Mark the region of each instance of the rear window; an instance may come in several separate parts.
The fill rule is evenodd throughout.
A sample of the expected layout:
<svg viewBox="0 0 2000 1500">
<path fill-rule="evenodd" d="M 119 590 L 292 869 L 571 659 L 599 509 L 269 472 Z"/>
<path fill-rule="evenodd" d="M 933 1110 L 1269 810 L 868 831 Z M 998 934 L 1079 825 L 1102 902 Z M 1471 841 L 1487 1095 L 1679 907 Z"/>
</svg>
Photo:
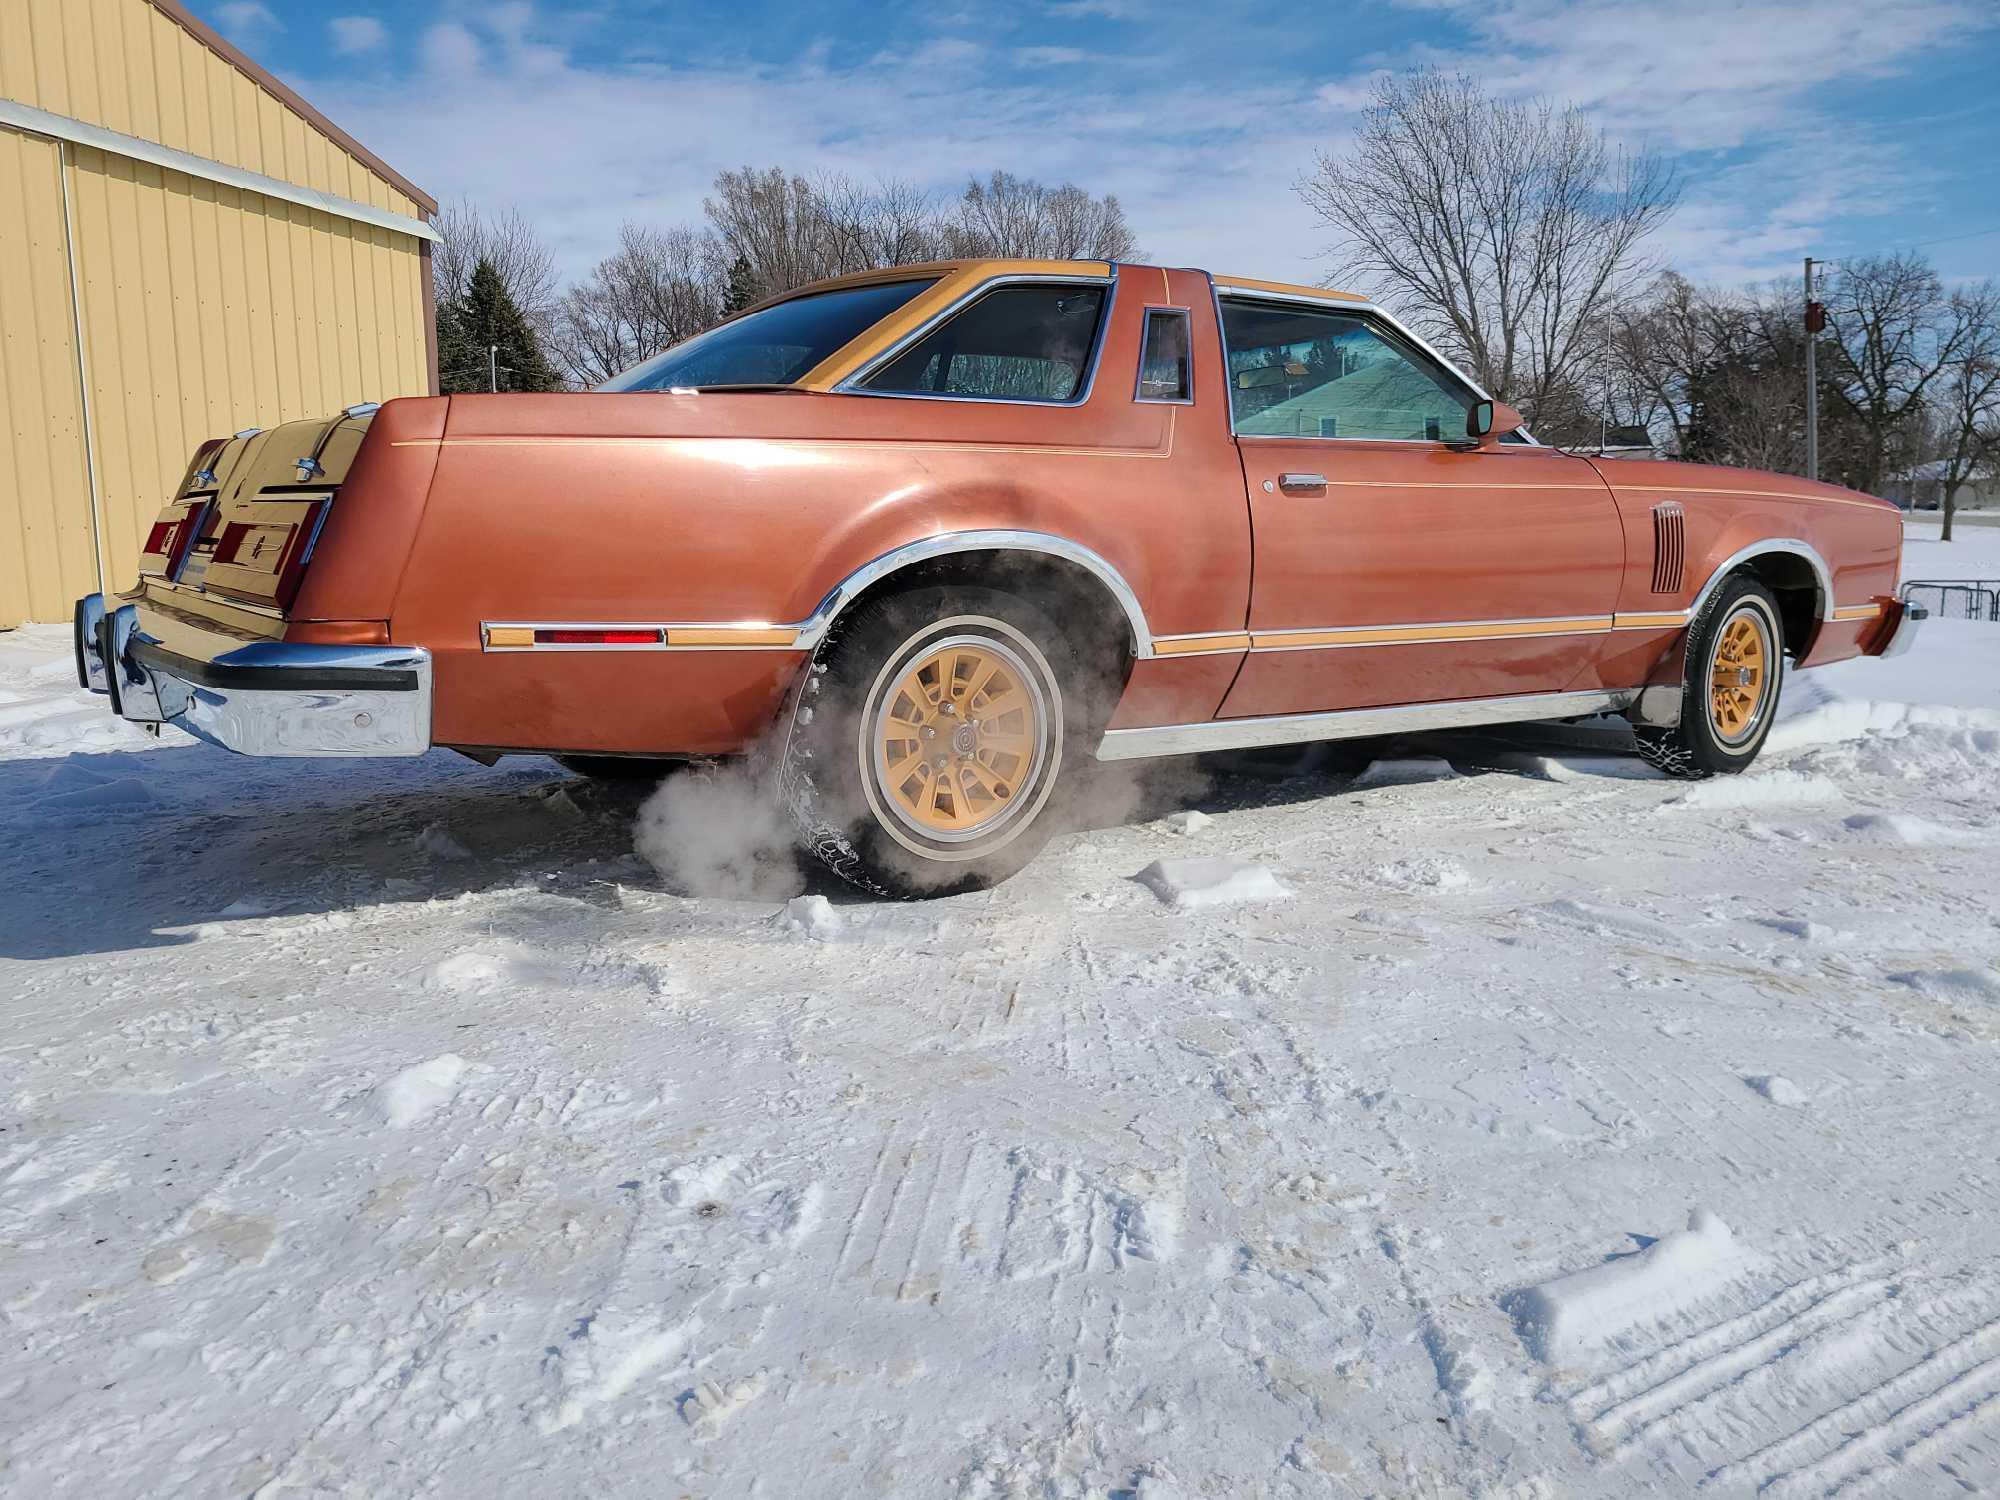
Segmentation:
<svg viewBox="0 0 2000 1500">
<path fill-rule="evenodd" d="M 1001 287 L 983 295 L 860 383 L 870 391 L 989 399 L 1067 402 L 1078 396 L 1095 342 L 1105 295 L 1101 286 L 1032 284 Z"/>
<path fill-rule="evenodd" d="M 595 389 L 604 392 L 658 391 L 676 387 L 766 386 L 792 384 L 833 353 L 934 284 L 935 277 L 835 289 L 790 299 L 725 323 L 629 369 Z"/>
</svg>

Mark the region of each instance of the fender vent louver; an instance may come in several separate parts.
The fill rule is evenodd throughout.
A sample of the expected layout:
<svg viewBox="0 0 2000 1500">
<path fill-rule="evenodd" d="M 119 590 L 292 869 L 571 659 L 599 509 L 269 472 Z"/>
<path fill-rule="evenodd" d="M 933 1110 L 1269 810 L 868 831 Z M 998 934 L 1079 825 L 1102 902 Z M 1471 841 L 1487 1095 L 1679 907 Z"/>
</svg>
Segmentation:
<svg viewBox="0 0 2000 1500">
<path fill-rule="evenodd" d="M 1668 501 L 1656 505 L 1653 510 L 1655 549 L 1652 590 L 1656 594 L 1679 594 L 1682 588 L 1685 553 L 1683 507 L 1677 502 Z"/>
</svg>

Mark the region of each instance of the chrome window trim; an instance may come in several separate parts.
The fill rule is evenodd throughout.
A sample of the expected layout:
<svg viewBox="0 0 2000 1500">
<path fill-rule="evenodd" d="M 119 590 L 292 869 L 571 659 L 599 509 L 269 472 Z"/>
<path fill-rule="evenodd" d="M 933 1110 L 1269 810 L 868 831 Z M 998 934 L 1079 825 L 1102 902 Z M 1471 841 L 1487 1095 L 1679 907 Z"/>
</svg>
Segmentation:
<svg viewBox="0 0 2000 1500">
<path fill-rule="evenodd" d="M 1428 730 L 1568 718 L 1625 710 L 1637 699 L 1638 689 L 1567 692 L 1281 715 L 1106 731 L 1096 754 L 1102 762 L 1304 743 Z"/>
<path fill-rule="evenodd" d="M 1142 659 L 1154 656 L 1153 639 L 1135 591 L 1116 568 L 1093 549 L 1054 534 L 1008 529 L 941 533 L 902 545 L 871 560 L 842 579 L 799 627 L 799 646 L 815 650 L 842 609 L 873 583 L 910 566 L 944 556 L 977 551 L 1015 551 L 1051 556 L 1079 565 L 1098 579 L 1114 595 L 1132 633 L 1135 655 Z"/>
<path fill-rule="evenodd" d="M 1803 557 L 1814 570 L 1817 587 L 1816 618 L 1823 623 L 1831 619 L 1835 607 L 1832 574 L 1825 560 L 1809 543 L 1797 538 L 1767 538 L 1741 548 L 1713 569 L 1707 581 L 1695 596 L 1687 612 L 1690 620 L 1697 617 L 1731 572 L 1740 565 L 1761 556 L 1779 554 Z"/>
<path fill-rule="evenodd" d="M 1247 302 L 1272 302 L 1348 314 L 1364 320 L 1376 319 L 1418 350 L 1474 394 L 1477 402 L 1496 399 L 1421 336 L 1380 305 L 1333 297 L 1317 298 L 1296 294 L 1220 288 L 1211 274 L 1209 281 L 1215 306 L 1218 335 L 1224 362 L 1225 388 L 1229 398 L 1230 434 L 1239 441 L 1254 440 L 1321 442 L 1393 442 L 1446 450 L 1449 440 L 1412 439 L 1240 433 L 1235 428 L 1234 387 L 1227 379 L 1229 349 L 1222 312 L 1223 299 Z M 1545 447 L 1524 427 L 1517 430 L 1525 442 L 1517 446 Z"/>
<path fill-rule="evenodd" d="M 1193 354 L 1191 308 L 1169 304 L 1147 304 L 1141 308 L 1141 338 L 1132 399 L 1137 404 L 1154 404 L 1192 406 L 1195 402 L 1195 362 Z M 1157 313 L 1178 317 L 1184 329 L 1184 357 L 1186 373 L 1186 394 L 1182 396 L 1148 396 L 1143 393 L 1152 317 Z"/>
<path fill-rule="evenodd" d="M 1070 408 L 1083 406 L 1091 399 L 1115 311 L 1118 279 L 1116 265 L 1107 276 L 1015 272 L 992 276 L 980 281 L 934 315 L 838 383 L 832 393 L 890 399 L 988 403 L 1015 406 Z M 1067 400 L 981 395 L 966 393 L 889 391 L 866 388 L 862 383 L 986 293 L 1013 284 L 1094 286 L 1107 289 L 1078 393 Z"/>
</svg>

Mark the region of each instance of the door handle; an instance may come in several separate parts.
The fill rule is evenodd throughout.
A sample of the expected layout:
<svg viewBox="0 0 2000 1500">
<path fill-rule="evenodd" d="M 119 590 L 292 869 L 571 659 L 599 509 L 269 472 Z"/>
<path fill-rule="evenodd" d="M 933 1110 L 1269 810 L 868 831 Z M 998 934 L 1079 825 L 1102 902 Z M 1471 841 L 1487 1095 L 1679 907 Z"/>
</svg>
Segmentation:
<svg viewBox="0 0 2000 1500">
<path fill-rule="evenodd" d="M 1282 473 L 1278 481 L 1280 488 L 1288 492 L 1324 489 L 1327 483 L 1326 477 L 1322 474 L 1314 473 Z"/>
</svg>

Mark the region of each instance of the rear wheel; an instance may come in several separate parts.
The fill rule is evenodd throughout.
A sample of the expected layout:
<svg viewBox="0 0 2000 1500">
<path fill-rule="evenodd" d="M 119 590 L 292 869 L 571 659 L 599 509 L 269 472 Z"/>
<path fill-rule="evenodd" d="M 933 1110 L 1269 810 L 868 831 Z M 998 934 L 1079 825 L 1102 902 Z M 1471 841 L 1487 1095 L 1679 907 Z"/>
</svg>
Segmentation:
<svg viewBox="0 0 2000 1500">
<path fill-rule="evenodd" d="M 1768 589 L 1750 577 L 1740 575 L 1725 582 L 1689 628 L 1685 650 L 1684 686 L 1679 723 L 1671 728 L 1635 724 L 1634 735 L 1640 755 L 1670 776 L 1694 779 L 1743 771 L 1754 761 L 1775 721 L 1783 673 L 1783 639 L 1777 602 Z"/>
<path fill-rule="evenodd" d="M 1004 879 L 1028 863 L 1059 827 L 1053 804 L 1073 730 L 1091 715 L 1077 688 L 1086 680 L 1067 637 L 1035 602 L 972 584 L 920 588 L 863 604 L 845 619 L 812 668 L 782 769 L 786 800 L 808 848 L 843 879 L 872 892 L 905 899 L 982 888 Z"/>
</svg>

